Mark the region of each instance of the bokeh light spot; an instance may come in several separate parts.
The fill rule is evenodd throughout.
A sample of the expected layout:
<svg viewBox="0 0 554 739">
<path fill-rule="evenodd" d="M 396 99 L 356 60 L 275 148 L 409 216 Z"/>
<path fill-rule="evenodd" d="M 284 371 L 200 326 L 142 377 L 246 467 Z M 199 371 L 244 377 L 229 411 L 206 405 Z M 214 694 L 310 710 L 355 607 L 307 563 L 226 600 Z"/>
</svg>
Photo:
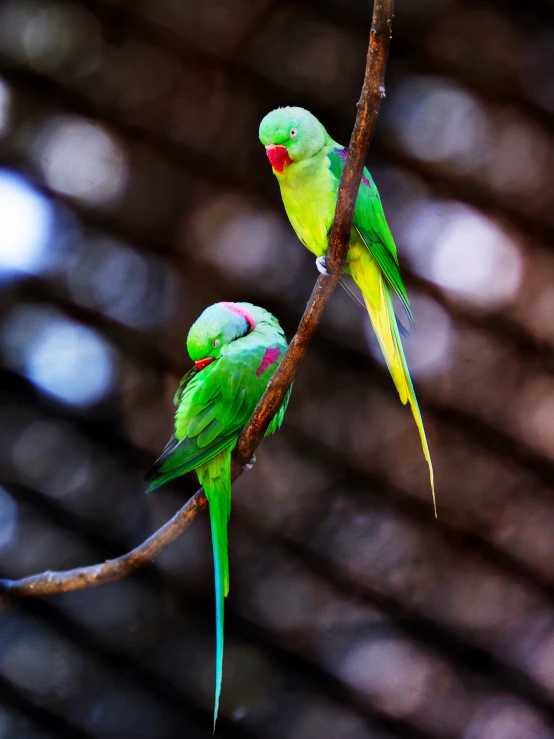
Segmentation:
<svg viewBox="0 0 554 739">
<path fill-rule="evenodd" d="M 73 646 L 39 626 L 19 632 L 0 656 L 0 672 L 11 682 L 36 696 L 53 695 L 63 697 L 74 695 L 79 690 L 82 667 L 82 657 Z"/>
<path fill-rule="evenodd" d="M 18 509 L 17 505 L 13 499 L 5 489 L 0 486 L 0 550 L 8 546 L 12 541 L 16 528 Z"/>
<path fill-rule="evenodd" d="M 60 116 L 49 120 L 40 131 L 35 142 L 35 156 L 50 187 L 58 192 L 81 200 L 93 206 L 105 205 L 118 200 L 123 193 L 127 180 L 127 165 L 125 156 L 119 144 L 103 128 L 88 121 L 74 116 Z"/>
<path fill-rule="evenodd" d="M 417 211 L 403 230 L 404 242 L 416 270 L 424 279 L 430 279 L 455 297 L 469 302 L 482 308 L 493 309 L 508 303 L 515 297 L 522 281 L 524 272 L 524 261 L 521 251 L 509 235 L 488 218 L 472 208 L 453 201 L 436 201 L 431 199 Z"/>
<path fill-rule="evenodd" d="M 10 89 L 1 77 L 0 79 L 0 136 L 7 134 L 9 130 L 10 124 L 11 94 Z"/>
<path fill-rule="evenodd" d="M 398 641 L 379 641 L 356 644 L 346 655 L 341 668 L 341 678 L 355 689 L 367 695 L 382 710 L 400 717 L 408 715 L 420 709 L 432 699 L 428 686 L 432 677 L 431 667 L 417 650 L 409 644 Z"/>
<path fill-rule="evenodd" d="M 421 160 L 432 162 L 447 161 L 460 167 L 467 171 L 482 164 L 483 158 L 482 152 L 489 126 L 486 114 L 475 98 L 464 90 L 440 78 L 419 76 L 410 76 L 395 89 L 392 104 L 388 114 L 391 121 L 391 127 L 411 156 Z"/>
<path fill-rule="evenodd" d="M 89 328 L 70 320 L 58 312 L 29 306 L 19 306 L 9 315 L 4 326 L 3 337 L 7 358 L 15 368 L 23 371 L 27 377 L 44 391 L 71 405 L 88 406 L 98 402 L 109 390 L 113 381 L 115 356 L 112 347 L 94 331 Z"/>
<path fill-rule="evenodd" d="M 528 705 L 514 698 L 495 698 L 485 703 L 477 713 L 464 733 L 464 739 L 521 739 L 525 738 L 534 739 L 552 739 L 552 734 L 543 721 Z"/>
<path fill-rule="evenodd" d="M 38 70 L 55 72 L 64 65 L 72 64 L 74 73 L 84 68 L 92 66 L 98 57 L 101 33 L 100 26 L 96 18 L 84 8 L 67 3 L 61 4 L 46 4 L 30 16 L 22 32 L 22 43 L 28 62 Z"/>
<path fill-rule="evenodd" d="M 431 277 L 440 286 L 478 305 L 489 307 L 504 304 L 515 296 L 523 275 L 523 259 L 517 247 L 507 235 L 487 218 L 470 209 L 465 209 L 452 219 L 440 238 L 438 251 L 433 260 Z"/>
<path fill-rule="evenodd" d="M 285 220 L 271 212 L 261 212 L 246 200 L 235 195 L 223 195 L 206 203 L 193 214 L 191 225 L 194 246 L 198 257 L 213 264 L 232 277 L 243 281 L 262 280 L 265 290 L 277 293 L 294 285 L 296 269 L 303 255 Z"/>
<path fill-rule="evenodd" d="M 89 405 L 101 399 L 111 384 L 112 376 L 112 363 L 109 348 L 94 331 L 70 322 L 60 321 L 52 323 L 43 329 L 35 344 L 30 348 L 27 361 L 27 370 L 29 378 L 47 392 L 54 395 L 64 401 L 76 405 Z"/>
<path fill-rule="evenodd" d="M 100 23 L 94 15 L 85 8 L 76 3 L 63 3 L 46 0 L 14 0 L 3 4 L 0 10 L 0 49 L 2 53 L 14 60 L 32 67 L 43 73 L 55 75 L 62 73 L 64 78 L 75 77 L 94 68 L 100 59 L 102 43 Z"/>
<path fill-rule="evenodd" d="M 45 252 L 51 232 L 53 220 L 52 208 L 46 199 L 34 189 L 21 177 L 7 170 L 0 170 L 0 264 L 0 278 L 15 272 L 35 272 L 40 270 L 45 256 Z"/>
<path fill-rule="evenodd" d="M 56 269 L 64 275 L 71 293 L 77 302 L 102 311 L 106 315 L 129 326 L 142 330 L 152 329 L 165 321 L 175 304 L 177 285 L 175 274 L 166 262 L 151 255 L 147 257 L 121 241 L 102 233 L 93 233 L 78 239 L 58 257 Z"/>
</svg>

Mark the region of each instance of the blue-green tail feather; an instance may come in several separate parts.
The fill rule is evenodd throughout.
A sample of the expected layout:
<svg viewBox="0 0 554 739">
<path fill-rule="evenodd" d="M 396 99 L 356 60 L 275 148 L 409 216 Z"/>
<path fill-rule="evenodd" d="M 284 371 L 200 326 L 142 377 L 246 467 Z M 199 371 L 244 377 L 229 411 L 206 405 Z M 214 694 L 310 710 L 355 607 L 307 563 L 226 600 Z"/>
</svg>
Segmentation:
<svg viewBox="0 0 554 739">
<path fill-rule="evenodd" d="M 227 595 L 229 590 L 229 576 L 227 528 L 230 515 L 231 499 L 230 465 L 231 459 L 230 450 L 225 450 L 197 469 L 199 479 L 204 488 L 209 504 L 214 564 L 215 593 L 216 607 L 216 676 L 214 712 L 214 732 L 218 713 L 222 681 L 224 637 L 224 599 Z"/>
</svg>

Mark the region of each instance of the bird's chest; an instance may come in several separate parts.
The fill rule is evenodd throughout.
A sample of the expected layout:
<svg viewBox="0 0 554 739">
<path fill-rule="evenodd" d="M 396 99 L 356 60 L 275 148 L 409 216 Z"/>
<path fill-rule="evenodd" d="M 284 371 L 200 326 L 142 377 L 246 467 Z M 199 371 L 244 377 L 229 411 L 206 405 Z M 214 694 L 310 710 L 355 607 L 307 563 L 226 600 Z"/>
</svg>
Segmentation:
<svg viewBox="0 0 554 739">
<path fill-rule="evenodd" d="M 319 172 L 301 171 L 295 171 L 289 171 L 280 183 L 284 206 L 290 221 L 297 235 L 304 245 L 318 257 L 326 253 L 328 244 L 328 232 L 332 224 L 337 196 L 336 189 L 336 182 L 327 168 L 320 168 Z M 299 168 L 301 163 L 293 166 Z"/>
</svg>

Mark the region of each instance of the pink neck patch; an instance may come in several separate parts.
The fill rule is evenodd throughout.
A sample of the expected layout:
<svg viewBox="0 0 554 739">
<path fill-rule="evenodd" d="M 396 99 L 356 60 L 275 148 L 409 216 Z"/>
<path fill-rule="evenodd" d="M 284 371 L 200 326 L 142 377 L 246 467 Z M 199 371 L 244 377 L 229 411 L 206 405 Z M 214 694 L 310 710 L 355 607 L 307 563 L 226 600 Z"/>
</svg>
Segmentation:
<svg viewBox="0 0 554 739">
<path fill-rule="evenodd" d="M 281 350 L 277 347 L 273 347 L 271 348 L 267 348 L 264 354 L 262 361 L 259 366 L 256 372 L 256 376 L 260 376 L 267 368 L 276 363 L 281 355 Z"/>
<path fill-rule="evenodd" d="M 252 316 L 246 311 L 235 303 L 231 302 L 222 302 L 221 305 L 232 312 L 240 316 L 246 320 L 249 326 L 249 332 L 253 330 L 256 325 L 254 320 Z"/>
</svg>

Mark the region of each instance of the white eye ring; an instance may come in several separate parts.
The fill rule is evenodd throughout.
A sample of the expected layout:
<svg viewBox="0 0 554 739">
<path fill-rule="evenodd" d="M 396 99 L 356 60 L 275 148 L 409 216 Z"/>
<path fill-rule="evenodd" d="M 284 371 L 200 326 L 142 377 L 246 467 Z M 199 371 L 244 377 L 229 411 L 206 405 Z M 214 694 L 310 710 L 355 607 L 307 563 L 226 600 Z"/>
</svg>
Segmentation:
<svg viewBox="0 0 554 739">
<path fill-rule="evenodd" d="M 215 348 L 219 347 L 220 345 L 220 341 L 219 339 L 215 339 L 212 343 L 212 347 Z"/>
<path fill-rule="evenodd" d="M 289 135 L 290 138 L 295 138 L 297 134 L 297 130 L 296 128 L 292 128 Z"/>
</svg>

